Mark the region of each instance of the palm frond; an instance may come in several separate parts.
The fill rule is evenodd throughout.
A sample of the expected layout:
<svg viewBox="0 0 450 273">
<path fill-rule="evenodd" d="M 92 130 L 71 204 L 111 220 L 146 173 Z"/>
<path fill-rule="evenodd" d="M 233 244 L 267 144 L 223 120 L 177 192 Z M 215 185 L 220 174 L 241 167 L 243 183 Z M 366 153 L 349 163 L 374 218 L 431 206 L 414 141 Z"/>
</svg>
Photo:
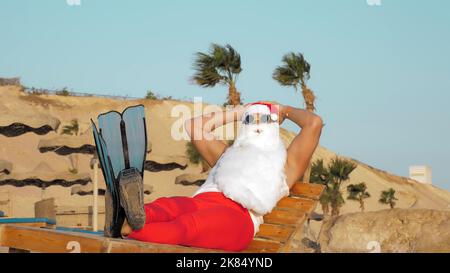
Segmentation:
<svg viewBox="0 0 450 273">
<path fill-rule="evenodd" d="M 78 121 L 77 119 L 73 119 L 72 121 L 71 119 L 70 125 L 65 125 L 62 130 L 61 134 L 74 135 L 78 135 L 79 130 L 79 126 Z"/>
<path fill-rule="evenodd" d="M 282 59 L 283 65 L 276 68 L 273 73 L 273 79 L 274 79 L 284 86 L 296 86 L 300 83 L 305 83 L 310 77 L 310 69 L 311 67 L 304 57 L 303 54 L 290 52 L 290 53 L 284 55 Z"/>
<path fill-rule="evenodd" d="M 235 81 L 237 75 L 242 71 L 240 55 L 236 51 L 234 48 L 229 45 L 223 46 L 213 43 L 208 53 L 204 53 L 200 52 L 196 53 L 196 58 L 194 62 L 194 67 L 195 73 L 192 78 L 194 82 L 203 87 L 212 87 L 219 83 L 224 84 L 230 83 Z"/>
<path fill-rule="evenodd" d="M 395 204 L 394 200 L 398 200 L 395 196 L 395 190 L 392 188 L 389 189 L 385 191 L 382 191 L 380 197 L 379 202 L 384 204 L 388 204 L 392 202 L 393 203 Z"/>
<path fill-rule="evenodd" d="M 347 191 L 348 195 L 347 199 L 352 200 L 360 200 L 365 199 L 370 197 L 369 191 L 368 193 L 367 191 L 367 187 L 365 183 L 363 181 L 362 183 L 356 184 L 351 184 L 347 186 Z"/>
<path fill-rule="evenodd" d="M 314 162 L 313 163 L 311 167 L 310 180 L 311 183 L 323 184 L 325 185 L 327 184 L 330 177 L 329 173 L 327 169 L 324 165 L 323 159 L 319 159 Z"/>
<path fill-rule="evenodd" d="M 329 169 L 330 174 L 342 181 L 345 181 L 349 179 L 349 176 L 352 171 L 357 168 L 357 164 L 349 160 L 338 158 L 340 157 L 336 157 L 331 160 L 331 161 L 328 167 Z"/>
<path fill-rule="evenodd" d="M 186 143 L 186 155 L 191 163 L 195 164 L 199 164 L 201 162 L 202 158 L 200 154 L 193 144 L 193 143 L 189 141 L 189 142 Z"/>
</svg>

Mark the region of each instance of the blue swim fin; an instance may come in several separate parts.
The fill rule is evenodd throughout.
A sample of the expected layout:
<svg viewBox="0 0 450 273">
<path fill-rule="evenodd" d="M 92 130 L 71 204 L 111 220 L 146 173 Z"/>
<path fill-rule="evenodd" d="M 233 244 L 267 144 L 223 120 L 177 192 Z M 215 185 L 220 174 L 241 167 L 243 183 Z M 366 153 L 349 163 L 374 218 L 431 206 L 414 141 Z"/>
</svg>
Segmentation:
<svg viewBox="0 0 450 273">
<path fill-rule="evenodd" d="M 144 167 L 147 150 L 147 136 L 146 129 L 145 110 L 143 105 L 137 105 L 126 108 L 122 113 L 115 111 L 110 111 L 99 115 L 98 120 L 99 130 L 91 119 L 95 143 L 97 152 L 109 195 L 105 195 L 105 210 L 111 210 L 106 212 L 105 230 L 105 234 L 110 237 L 120 237 L 120 229 L 124 221 L 126 214 L 131 226 L 140 227 L 145 223 L 145 212 L 142 217 L 143 207 L 143 196 L 128 198 L 125 202 L 123 192 L 134 185 L 129 182 L 125 182 L 128 173 L 135 173 L 140 175 L 139 179 L 127 179 L 133 182 L 138 187 L 138 191 L 143 195 L 143 179 Z M 127 187 L 121 186 L 121 180 L 128 185 Z M 134 200 L 139 200 L 138 204 L 133 204 Z M 136 193 L 136 188 L 131 190 Z M 129 198 L 132 203 L 130 206 Z"/>
</svg>

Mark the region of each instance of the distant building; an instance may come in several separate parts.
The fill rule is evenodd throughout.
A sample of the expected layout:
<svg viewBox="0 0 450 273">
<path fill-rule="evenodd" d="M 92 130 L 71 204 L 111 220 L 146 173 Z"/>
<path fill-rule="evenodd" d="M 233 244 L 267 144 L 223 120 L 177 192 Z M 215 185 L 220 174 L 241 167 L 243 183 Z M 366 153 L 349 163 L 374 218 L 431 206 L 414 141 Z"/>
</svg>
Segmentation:
<svg viewBox="0 0 450 273">
<path fill-rule="evenodd" d="M 0 86 L 14 85 L 19 86 L 20 84 L 20 79 L 19 77 L 13 78 L 4 78 L 0 77 Z"/>
<path fill-rule="evenodd" d="M 425 184 L 432 184 L 432 171 L 430 167 L 426 166 L 410 166 L 409 171 L 409 177 L 412 179 Z"/>
</svg>

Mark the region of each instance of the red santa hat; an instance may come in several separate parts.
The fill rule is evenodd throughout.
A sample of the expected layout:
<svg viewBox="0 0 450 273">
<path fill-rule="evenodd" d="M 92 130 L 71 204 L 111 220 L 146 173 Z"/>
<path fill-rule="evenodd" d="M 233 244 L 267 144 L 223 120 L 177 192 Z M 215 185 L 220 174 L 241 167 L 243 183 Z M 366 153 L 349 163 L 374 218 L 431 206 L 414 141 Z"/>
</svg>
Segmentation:
<svg viewBox="0 0 450 273">
<path fill-rule="evenodd" d="M 243 116 L 243 118 L 248 115 L 257 114 L 255 113 L 262 114 L 269 114 L 272 120 L 274 121 L 278 121 L 278 117 L 279 111 L 278 105 L 266 102 L 253 102 L 255 103 L 250 103 L 246 105 L 247 109 Z"/>
</svg>

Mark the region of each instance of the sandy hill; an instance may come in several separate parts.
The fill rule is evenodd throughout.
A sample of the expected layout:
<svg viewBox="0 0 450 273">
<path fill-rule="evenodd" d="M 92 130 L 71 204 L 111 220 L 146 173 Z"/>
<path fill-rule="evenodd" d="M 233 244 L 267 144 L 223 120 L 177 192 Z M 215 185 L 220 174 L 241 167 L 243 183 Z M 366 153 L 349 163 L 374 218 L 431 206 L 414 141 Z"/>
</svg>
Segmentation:
<svg viewBox="0 0 450 273">
<path fill-rule="evenodd" d="M 58 206 L 88 207 L 92 204 L 91 195 L 71 195 L 71 188 L 76 186 L 77 180 L 70 183 L 63 183 L 55 177 L 52 185 L 43 190 L 37 186 L 36 179 L 30 179 L 20 187 L 11 182 L 2 184 L 9 176 L 21 177 L 25 174 L 32 175 L 34 170 L 44 162 L 60 176 L 69 178 L 75 168 L 78 174 L 92 174 L 90 163 L 92 156 L 89 146 L 92 142 L 90 119 L 96 120 L 97 114 L 111 110 L 121 110 L 130 105 L 143 104 L 146 109 L 148 137 L 151 143 L 151 151 L 146 159 L 151 159 L 144 183 L 152 187 L 152 192 L 145 197 L 147 202 L 162 196 L 191 195 L 199 187 L 195 184 L 191 185 L 176 184 L 175 180 L 179 175 L 200 173 L 201 167 L 188 163 L 185 154 L 186 141 L 172 139 L 171 134 L 172 123 L 177 121 L 180 117 L 171 117 L 171 111 L 174 106 L 181 105 L 193 111 L 193 103 L 170 100 L 128 100 L 92 97 L 83 97 L 52 95 L 33 95 L 22 92 L 18 86 L 0 86 L 0 160 L 12 163 L 12 170 L 10 174 L 0 173 L 0 204 L 6 204 L 5 200 L 10 200 L 7 207 L 0 207 L 0 210 L 8 210 L 9 214 L 18 217 L 34 217 L 34 203 L 44 197 L 54 197 Z M 365 182 L 372 197 L 366 200 L 366 211 L 373 211 L 388 208 L 377 201 L 381 191 L 393 187 L 397 192 L 399 208 L 421 208 L 445 210 L 450 209 L 450 192 L 443 190 L 431 185 L 426 185 L 373 168 L 361 162 L 357 162 L 358 166 L 345 186 L 350 183 Z M 73 137 L 61 136 L 62 127 L 70 124 L 73 119 L 78 119 L 80 136 Z M 337 154 L 323 147 L 319 147 L 314 155 L 314 159 L 321 158 L 327 162 Z M 358 202 L 346 201 L 341 213 L 358 211 Z M 283 130 L 283 139 L 288 143 L 295 134 Z M 80 185 L 86 184 L 84 180 L 79 180 Z M 9 127 L 12 119 L 16 125 Z M 33 123 L 29 123 L 30 117 L 34 117 Z M 77 150 L 79 145 L 86 145 Z M 67 145 L 62 144 L 66 138 Z M 16 136 L 14 132 L 22 133 Z M 104 190 L 104 181 L 101 186 Z"/>
</svg>

